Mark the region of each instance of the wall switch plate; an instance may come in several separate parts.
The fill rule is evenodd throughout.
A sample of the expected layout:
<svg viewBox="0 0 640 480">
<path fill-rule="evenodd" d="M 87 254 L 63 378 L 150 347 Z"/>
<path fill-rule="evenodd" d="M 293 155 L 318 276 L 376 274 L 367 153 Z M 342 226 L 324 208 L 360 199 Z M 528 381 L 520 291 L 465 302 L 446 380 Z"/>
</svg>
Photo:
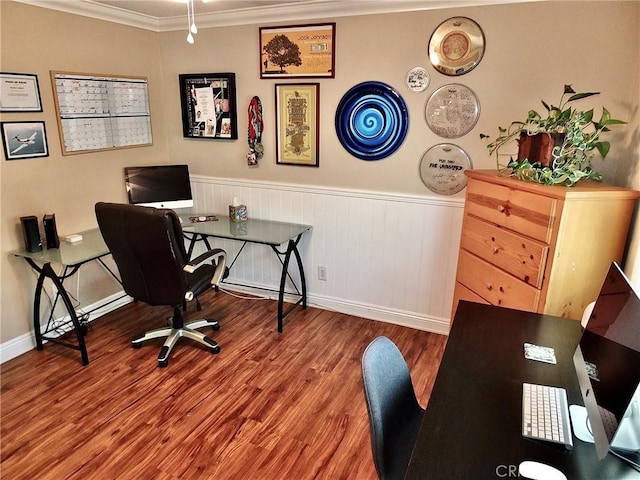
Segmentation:
<svg viewBox="0 0 640 480">
<path fill-rule="evenodd" d="M 327 279 L 327 271 L 325 266 L 319 265 L 318 268 L 318 279 L 322 281 L 326 281 Z"/>
</svg>

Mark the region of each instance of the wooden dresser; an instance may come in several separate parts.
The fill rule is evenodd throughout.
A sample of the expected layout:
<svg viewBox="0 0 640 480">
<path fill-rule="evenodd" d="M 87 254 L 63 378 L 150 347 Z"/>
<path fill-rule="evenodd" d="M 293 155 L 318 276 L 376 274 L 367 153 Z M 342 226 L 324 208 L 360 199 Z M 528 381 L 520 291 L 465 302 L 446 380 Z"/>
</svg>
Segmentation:
<svg viewBox="0 0 640 480">
<path fill-rule="evenodd" d="M 611 261 L 621 261 L 636 199 L 640 197 L 640 192 L 594 182 L 582 182 L 573 187 L 546 186 L 502 176 L 495 170 L 467 170 L 468 181 L 453 305 L 454 314 L 460 299 L 580 320 L 585 307 L 596 298 Z"/>
</svg>

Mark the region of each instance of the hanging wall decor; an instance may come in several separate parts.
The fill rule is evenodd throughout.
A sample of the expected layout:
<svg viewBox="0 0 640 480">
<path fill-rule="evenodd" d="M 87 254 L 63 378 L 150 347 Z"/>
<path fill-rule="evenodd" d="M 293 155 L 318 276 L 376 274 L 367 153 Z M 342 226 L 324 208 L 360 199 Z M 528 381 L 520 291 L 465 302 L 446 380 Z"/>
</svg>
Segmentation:
<svg viewBox="0 0 640 480">
<path fill-rule="evenodd" d="M 44 121 L 23 121 L 21 122 L 1 122 L 1 129 L 4 152 L 6 160 L 14 160 L 49 156 L 45 125 Z"/>
<path fill-rule="evenodd" d="M 233 140 L 238 139 L 235 75 L 234 73 L 209 73 L 205 74 L 179 74 L 180 96 L 182 111 L 183 137 L 225 140 Z"/>
<path fill-rule="evenodd" d="M 337 108 L 335 119 L 336 132 L 340 142 L 350 154 L 360 159 L 369 161 L 383 159 L 394 153 L 401 145 L 405 139 L 408 130 L 409 116 L 407 107 L 404 100 L 397 90 L 382 82 L 371 81 L 361 83 L 351 88 L 342 98 Z"/>
<path fill-rule="evenodd" d="M 309 83 L 307 84 L 275 84 L 276 112 L 276 163 L 280 164 L 319 167 L 319 83 Z"/>
<path fill-rule="evenodd" d="M 480 106 L 478 98 L 470 88 L 459 84 L 449 84 L 436 89 L 427 100 L 425 108 L 425 116 L 428 125 L 433 132 L 444 138 L 458 138 L 470 132 L 477 123 L 480 112 Z"/>
<path fill-rule="evenodd" d="M 432 191 L 439 194 L 448 195 L 454 194 L 462 190 L 466 185 L 466 180 L 465 170 L 472 168 L 471 161 L 468 155 L 463 149 L 456 145 L 449 143 L 442 143 L 429 148 L 423 155 L 420 162 L 419 169 L 421 179 L 425 185 Z"/>
<path fill-rule="evenodd" d="M 28 74 L 0 72 L 0 112 L 42 112 L 42 107 L 37 75 L 33 74 Z"/>
<path fill-rule="evenodd" d="M 260 78 L 335 78 L 335 23 L 326 23 L 324 24 L 315 24 L 269 27 L 263 27 L 259 28 L 260 40 Z"/>
<path fill-rule="evenodd" d="M 482 59 L 485 48 L 485 39 L 483 31 L 475 21 L 465 17 L 453 17 L 444 21 L 436 28 L 431 37 L 428 46 L 428 53 L 431 64 L 441 73 L 452 76 L 456 76 L 466 74 L 476 67 Z"/>
<path fill-rule="evenodd" d="M 420 93 L 424 91 L 429 85 L 430 81 L 430 77 L 428 73 L 425 68 L 421 67 L 413 67 L 407 74 L 405 80 L 408 88 L 416 93 Z"/>
</svg>

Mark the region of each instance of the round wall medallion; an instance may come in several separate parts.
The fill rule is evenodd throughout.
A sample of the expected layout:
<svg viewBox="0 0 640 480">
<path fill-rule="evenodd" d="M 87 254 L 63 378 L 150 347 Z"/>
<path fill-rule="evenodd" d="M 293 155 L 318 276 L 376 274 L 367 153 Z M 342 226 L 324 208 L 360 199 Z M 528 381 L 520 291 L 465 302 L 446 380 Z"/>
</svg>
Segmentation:
<svg viewBox="0 0 640 480">
<path fill-rule="evenodd" d="M 474 92 L 466 86 L 458 84 L 447 84 L 434 91 L 426 102 L 425 115 L 427 123 L 431 130 L 438 135 L 445 138 L 457 138 L 469 133 L 477 123 L 480 111 L 480 104 Z"/>
<path fill-rule="evenodd" d="M 485 38 L 482 30 L 476 22 L 466 17 L 452 17 L 440 24 L 433 33 L 429 42 L 428 51 L 430 62 L 438 71 L 446 75 L 455 76 L 465 74 L 477 66 L 482 58 L 485 48 Z"/>
<path fill-rule="evenodd" d="M 406 80 L 407 87 L 411 90 L 415 92 L 420 93 L 424 91 L 429 85 L 430 81 L 430 77 L 428 73 L 425 68 L 421 67 L 414 67 L 407 73 Z"/>
<path fill-rule="evenodd" d="M 352 155 L 363 160 L 377 160 L 385 158 L 395 152 L 402 145 L 408 130 L 408 109 L 401 95 L 392 87 L 381 82 L 370 81 L 361 83 L 353 87 L 343 96 L 337 108 L 335 119 L 336 132 L 339 139 L 344 148 Z"/>
<path fill-rule="evenodd" d="M 450 143 L 442 143 L 429 148 L 422 156 L 419 167 L 420 175 L 422 181 L 429 189 L 438 194 L 449 195 L 457 193 L 466 187 L 467 179 L 464 171 L 473 167 L 470 158 L 466 152 L 458 146 Z"/>
</svg>

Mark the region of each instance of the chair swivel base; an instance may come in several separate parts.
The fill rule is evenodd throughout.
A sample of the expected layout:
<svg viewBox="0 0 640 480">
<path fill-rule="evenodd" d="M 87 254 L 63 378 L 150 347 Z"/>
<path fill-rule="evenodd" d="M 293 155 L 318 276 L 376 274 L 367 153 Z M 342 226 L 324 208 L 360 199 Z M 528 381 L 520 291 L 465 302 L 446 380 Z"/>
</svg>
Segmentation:
<svg viewBox="0 0 640 480">
<path fill-rule="evenodd" d="M 131 342 L 134 348 L 140 348 L 145 341 L 158 338 L 167 337 L 165 342 L 160 351 L 158 358 L 158 367 L 167 367 L 170 354 L 179 339 L 182 337 L 188 338 L 208 347 L 212 353 L 216 354 L 220 352 L 220 347 L 217 342 L 208 337 L 197 329 L 205 327 L 210 327 L 215 331 L 219 330 L 219 325 L 217 321 L 204 319 L 196 321 L 188 324 L 180 328 L 169 327 L 152 330 L 134 338 Z"/>
</svg>

